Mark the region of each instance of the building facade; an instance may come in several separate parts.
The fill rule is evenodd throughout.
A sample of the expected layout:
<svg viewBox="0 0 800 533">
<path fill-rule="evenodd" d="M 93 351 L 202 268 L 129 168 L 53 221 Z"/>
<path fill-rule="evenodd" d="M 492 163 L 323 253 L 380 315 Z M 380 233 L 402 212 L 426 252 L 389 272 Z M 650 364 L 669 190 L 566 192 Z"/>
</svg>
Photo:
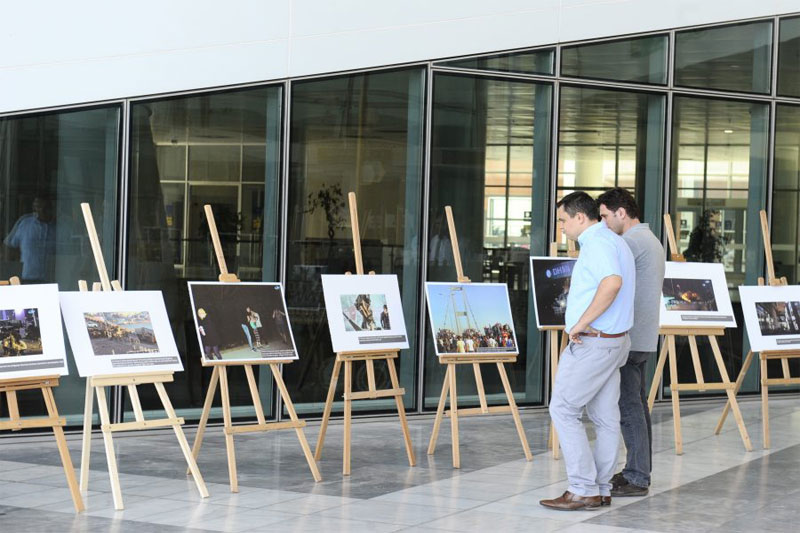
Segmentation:
<svg viewBox="0 0 800 533">
<path fill-rule="evenodd" d="M 756 283 L 764 268 L 758 210 L 769 211 L 776 273 L 798 283 L 800 245 L 800 16 L 780 2 L 731 21 L 738 8 L 695 13 L 695 19 L 641 16 L 635 29 L 621 19 L 596 36 L 582 13 L 580 31 L 569 25 L 570 7 L 559 4 L 557 33 L 546 28 L 551 13 L 502 1 L 492 12 L 432 21 L 393 21 L 392 32 L 406 32 L 403 50 L 392 50 L 376 21 L 356 17 L 335 46 L 326 40 L 322 2 L 305 37 L 202 46 L 183 35 L 184 62 L 167 51 L 127 55 L 122 47 L 105 59 L 74 61 L 50 49 L 56 59 L 48 64 L 29 50 L 26 66 L 8 59 L 0 74 L 9 89 L 0 117 L 0 279 L 18 275 L 28 282 L 57 282 L 62 290 L 76 290 L 78 279 L 97 279 L 78 204 L 91 203 L 110 271 L 130 290 L 163 290 L 185 369 L 169 388 L 174 405 L 187 420 L 198 419 L 211 371 L 201 366 L 186 281 L 216 279 L 217 269 L 202 208 L 212 203 L 229 268 L 245 281 L 282 281 L 301 360 L 284 368 L 284 376 L 300 415 L 320 416 L 334 360 L 323 305 L 320 275 L 354 270 L 346 196 L 351 190 L 358 195 L 365 270 L 398 275 L 411 347 L 400 354 L 399 372 L 409 412 L 427 412 L 436 408 L 445 371 L 435 357 L 424 301 L 424 281 L 456 280 L 443 206 L 453 206 L 465 274 L 476 282 L 507 282 L 521 354 L 508 371 L 519 405 L 546 405 L 547 352 L 533 313 L 528 256 L 546 254 L 555 234 L 555 201 L 575 189 L 597 194 L 613 185 L 631 189 L 643 208 L 643 218 L 661 237 L 663 213 L 672 214 L 680 250 L 689 260 L 723 263 L 740 328 L 729 330 L 721 344 L 729 374 L 737 375 L 747 348 L 736 286 Z M 284 41 L 295 47 L 294 64 L 208 73 L 198 56 L 217 68 L 219 47 L 241 60 L 260 41 L 266 49 Z M 75 425 L 81 420 L 84 384 L 73 367 L 56 392 L 60 410 Z M 254 416 L 244 375 L 232 374 L 234 417 Z M 267 372 L 260 371 L 262 398 L 274 417 L 285 416 Z M 480 32 L 487 22 L 516 26 L 534 20 L 540 34 Z M 203 72 L 144 75 L 136 60 L 163 69 L 177 64 Z M 463 404 L 478 403 L 472 376 L 464 373 L 458 388 Z M 82 87 L 80 75 L 106 65 L 102 86 Z M 392 412 L 393 401 L 376 400 L 357 405 L 363 413 Z M 110 398 L 118 420 L 134 416 L 119 391 Z M 504 401 L 498 375 L 484 373 L 489 398 Z M 688 346 L 679 346 L 679 373 L 694 376 Z M 24 246 L 18 237 L 21 218 L 36 220 Z M 757 393 L 759 385 L 753 369 L 743 385 L 743 393 Z M 329 59 L 358 36 L 351 55 Z M 244 22 L 243 31 L 258 34 L 264 23 Z M 643 10 L 650 2 L 621 2 L 628 10 Z M 354 375 L 356 386 L 367 384 L 365 370 Z M 116 80 L 127 63 L 133 79 Z M 715 377 L 716 365 L 703 365 L 708 380 Z M 142 396 L 144 408 L 157 405 L 157 398 Z M 285 2 L 298 10 L 311 2 Z M 261 3 L 238 2 L 257 11 Z M 446 39 L 458 31 L 457 45 Z"/>
</svg>

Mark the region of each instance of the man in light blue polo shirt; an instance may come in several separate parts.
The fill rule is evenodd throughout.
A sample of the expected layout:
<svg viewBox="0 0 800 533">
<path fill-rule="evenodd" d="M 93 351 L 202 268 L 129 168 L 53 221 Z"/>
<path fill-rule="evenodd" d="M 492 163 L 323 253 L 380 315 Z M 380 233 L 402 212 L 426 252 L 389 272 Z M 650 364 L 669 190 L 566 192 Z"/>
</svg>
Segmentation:
<svg viewBox="0 0 800 533">
<path fill-rule="evenodd" d="M 587 193 L 579 191 L 565 196 L 558 204 L 558 219 L 566 236 L 579 242 L 580 254 L 572 273 L 565 320 L 570 343 L 561 355 L 549 409 L 553 423 L 560 439 L 566 465 L 569 487 L 559 498 L 539 501 L 542 506 L 559 510 L 591 510 L 611 503 L 611 478 L 617 461 L 620 417 L 618 402 L 620 391 L 620 369 L 626 362 L 630 345 L 628 330 L 632 327 L 635 284 L 635 268 L 634 257 L 624 240 L 601 223 L 596 202 Z M 596 430 L 595 448 L 591 449 L 581 418 L 584 407 Z"/>
</svg>

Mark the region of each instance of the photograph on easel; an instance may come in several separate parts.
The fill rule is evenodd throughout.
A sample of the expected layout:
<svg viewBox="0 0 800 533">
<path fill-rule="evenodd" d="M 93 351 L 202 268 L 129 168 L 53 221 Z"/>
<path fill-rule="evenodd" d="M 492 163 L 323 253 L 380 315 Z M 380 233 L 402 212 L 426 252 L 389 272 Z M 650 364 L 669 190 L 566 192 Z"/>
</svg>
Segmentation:
<svg viewBox="0 0 800 533">
<path fill-rule="evenodd" d="M 62 314 L 72 352 L 81 377 L 118 374 L 183 370 L 179 352 L 174 340 L 162 293 L 158 291 L 100 291 L 96 292 L 60 292 L 60 299 Z"/>
<path fill-rule="evenodd" d="M 68 373 L 58 297 L 58 289 L 56 284 L 6 286 L 0 287 L 0 355 L 0 379 L 31 377 L 59 374 L 64 376 Z"/>
<path fill-rule="evenodd" d="M 739 289 L 746 328 L 751 349 L 756 352 L 765 351 L 800 350 L 800 286 L 792 285 L 785 286 L 740 286 Z"/>
<path fill-rule="evenodd" d="M 253 282 L 226 283 L 222 282 L 189 282 L 188 285 L 196 332 L 202 350 L 201 355 L 203 362 L 207 364 L 224 361 L 262 361 L 266 359 L 298 359 L 282 288 L 281 283 Z"/>
<path fill-rule="evenodd" d="M 391 350 L 409 348 L 397 276 L 393 275 L 330 275 L 324 274 L 322 278 L 324 298 L 334 352 L 352 352 L 374 350 Z"/>
<path fill-rule="evenodd" d="M 513 322 L 507 285 L 503 283 L 463 283 L 425 282 L 429 317 L 434 334 L 436 355 L 472 355 L 505 353 L 514 354 L 519 353 Z"/>
<path fill-rule="evenodd" d="M 89 335 L 94 356 L 117 355 L 140 353 L 155 353 L 159 350 L 149 313 L 145 311 L 133 312 L 104 312 L 84 313 L 84 318 Z"/>
<path fill-rule="evenodd" d="M 532 287 L 536 314 L 537 328 L 565 326 L 565 317 L 567 297 L 569 290 L 572 272 L 576 259 L 568 258 L 538 257 L 532 256 L 530 260 Z"/>
<path fill-rule="evenodd" d="M 662 291 L 662 303 L 660 311 L 660 327 L 737 327 L 723 265 L 718 263 L 666 262 Z"/>
</svg>

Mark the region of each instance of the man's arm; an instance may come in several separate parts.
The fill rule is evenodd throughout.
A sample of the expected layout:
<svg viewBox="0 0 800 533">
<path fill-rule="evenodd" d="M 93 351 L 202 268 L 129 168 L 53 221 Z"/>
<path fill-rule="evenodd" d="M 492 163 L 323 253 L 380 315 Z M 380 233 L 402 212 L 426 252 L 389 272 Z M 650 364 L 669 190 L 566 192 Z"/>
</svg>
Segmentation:
<svg viewBox="0 0 800 533">
<path fill-rule="evenodd" d="M 602 279 L 591 303 L 574 327 L 569 333 L 570 341 L 577 343 L 581 343 L 579 333 L 587 331 L 591 331 L 591 323 L 604 313 L 610 306 L 613 302 L 622 286 L 622 277 L 618 275 L 609 275 Z"/>
</svg>

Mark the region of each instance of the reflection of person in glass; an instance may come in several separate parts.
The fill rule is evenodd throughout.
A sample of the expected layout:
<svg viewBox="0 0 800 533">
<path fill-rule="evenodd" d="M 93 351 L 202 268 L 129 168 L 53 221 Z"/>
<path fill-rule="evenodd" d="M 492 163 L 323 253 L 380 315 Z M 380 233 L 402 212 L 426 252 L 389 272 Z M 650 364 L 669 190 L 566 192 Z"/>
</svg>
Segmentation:
<svg viewBox="0 0 800 533">
<path fill-rule="evenodd" d="M 259 349 L 262 345 L 260 328 L 263 326 L 260 319 L 260 315 L 249 307 L 246 307 L 246 313 L 247 321 L 252 329 L 255 342 L 255 347 Z"/>
<path fill-rule="evenodd" d="M 37 195 L 33 202 L 33 212 L 22 216 L 16 222 L 4 240 L 4 244 L 8 247 L 19 251 L 22 267 L 21 277 L 23 281 L 30 283 L 43 282 L 53 279 L 52 260 L 55 249 L 56 226 L 52 203 L 49 197 L 42 195 Z"/>
<path fill-rule="evenodd" d="M 198 329 L 201 335 L 203 348 L 206 357 L 211 360 L 216 359 L 221 360 L 222 358 L 219 348 L 220 342 L 218 333 L 215 326 L 208 317 L 206 311 L 201 307 L 197 312 L 200 322 Z"/>
<path fill-rule="evenodd" d="M 387 330 L 391 329 L 390 322 L 389 314 L 387 305 L 383 305 L 383 310 L 380 316 L 381 327 L 383 330 Z"/>
</svg>

